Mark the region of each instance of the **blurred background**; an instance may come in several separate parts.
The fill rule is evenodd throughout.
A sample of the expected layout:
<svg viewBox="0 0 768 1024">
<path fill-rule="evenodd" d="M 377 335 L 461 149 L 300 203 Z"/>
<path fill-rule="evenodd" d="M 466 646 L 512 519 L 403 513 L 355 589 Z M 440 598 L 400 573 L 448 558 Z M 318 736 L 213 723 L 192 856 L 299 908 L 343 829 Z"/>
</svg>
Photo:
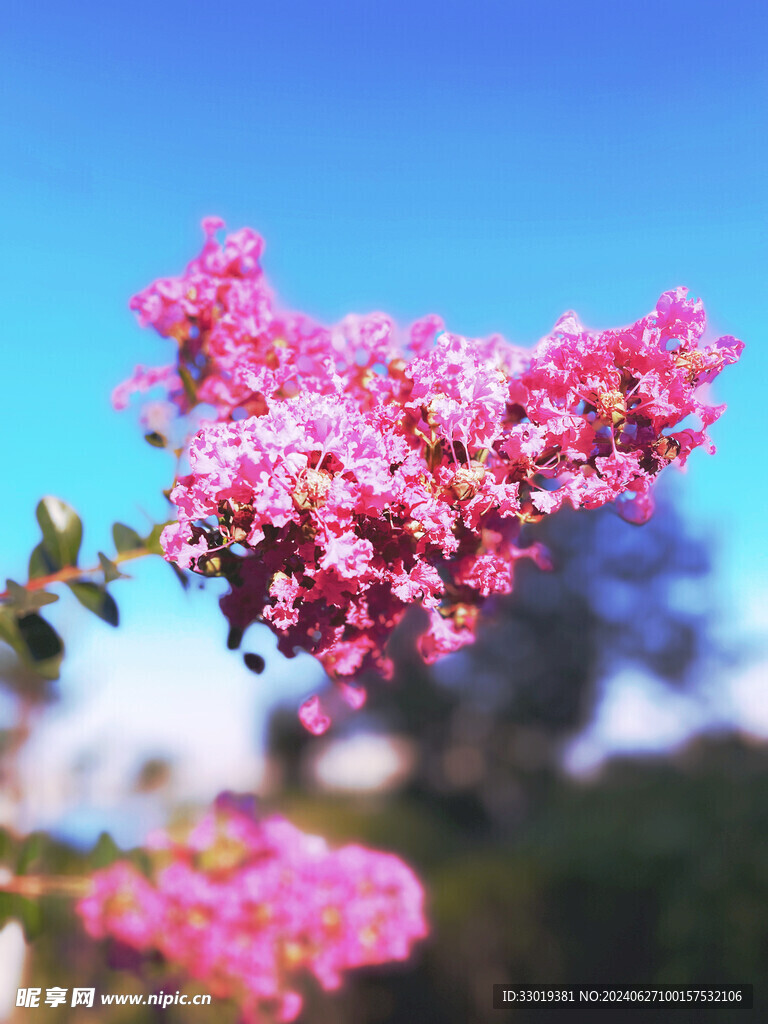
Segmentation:
<svg viewBox="0 0 768 1024">
<path fill-rule="evenodd" d="M 69 646 L 60 682 L 44 688 L 2 659 L 2 822 L 19 833 L 37 832 L 29 869 L 59 871 L 139 844 L 148 830 L 228 789 L 259 792 L 267 806 L 330 838 L 363 840 L 411 859 L 428 883 L 434 936 L 406 969 L 365 972 L 338 997 L 309 991 L 309 1022 L 485 1021 L 506 1015 L 490 1010 L 492 982 L 759 983 L 768 954 L 768 586 L 762 442 L 766 344 L 766 11 L 765 4 L 556 2 L 538 6 L 510 0 L 362 4 L 290 2 L 78 4 L 74 9 L 35 1 L 9 8 L 0 28 L 3 225 L 0 255 L 4 308 L 3 573 L 21 580 L 38 534 L 33 508 L 46 492 L 71 502 L 86 521 L 85 558 L 107 548 L 113 520 L 144 529 L 165 518 L 170 457 L 144 443 L 135 412 L 114 413 L 109 392 L 138 364 L 165 364 L 168 343 L 135 325 L 127 300 L 155 277 L 178 273 L 200 247 L 199 218 L 212 213 L 264 233 L 264 268 L 285 304 L 331 323 L 350 311 L 386 310 L 404 323 L 434 311 L 462 334 L 501 332 L 518 345 L 531 346 L 570 307 L 594 328 L 630 322 L 650 310 L 661 292 L 682 283 L 704 299 L 713 335 L 733 333 L 748 342 L 744 357 L 716 382 L 714 397 L 730 407 L 712 430 L 718 455 L 695 454 L 686 474 L 666 473 L 658 516 L 638 530 L 608 512 L 562 515 L 533 531 L 555 555 L 552 574 L 521 566 L 516 593 L 495 607 L 475 647 L 427 672 L 413 653 L 414 621 L 396 640 L 396 681 L 374 689 L 366 709 L 318 740 L 302 732 L 295 709 L 323 680 L 312 659 L 282 660 L 267 630 L 251 629 L 243 647 L 264 656 L 268 668 L 256 676 L 229 650 L 213 584 L 184 592 L 160 560 L 134 563 L 131 580 L 114 584 L 122 625 L 114 631 L 65 597 L 50 612 Z M 65 903 L 50 899 L 27 925 L 36 954 L 23 960 L 13 924 L 0 933 L 0 996 L 26 980 L 137 992 L 134 964 L 81 938 Z M 505 1014 L 545 1022 L 547 1010 Z"/>
</svg>

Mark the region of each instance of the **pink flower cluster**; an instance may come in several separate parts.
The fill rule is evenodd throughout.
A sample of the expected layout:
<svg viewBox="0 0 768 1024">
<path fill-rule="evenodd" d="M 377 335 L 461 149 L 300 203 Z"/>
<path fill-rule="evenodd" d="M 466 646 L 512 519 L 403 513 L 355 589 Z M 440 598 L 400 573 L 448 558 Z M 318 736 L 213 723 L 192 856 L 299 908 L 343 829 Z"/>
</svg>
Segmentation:
<svg viewBox="0 0 768 1024">
<path fill-rule="evenodd" d="M 205 817 L 182 838 L 159 832 L 147 842 L 156 867 L 151 881 L 126 861 L 95 873 L 91 893 L 76 907 L 88 933 L 95 938 L 112 937 L 136 949 L 159 951 L 169 963 L 204 982 L 213 996 L 237 1000 L 247 1021 L 258 1022 L 263 1011 L 285 1022 L 295 1019 L 303 1002 L 295 986 L 301 972 L 311 972 L 326 991 L 338 988 L 346 970 L 408 958 L 414 941 L 427 935 L 421 883 L 398 857 L 352 844 L 332 851 L 323 839 L 305 834 L 278 816 L 259 820 L 244 811 L 234 798 L 224 794 Z"/>
<path fill-rule="evenodd" d="M 132 301 L 142 321 L 178 343 L 175 363 L 155 370 L 140 369 L 116 397 L 123 404 L 130 388 L 146 389 L 161 381 L 182 415 L 203 402 L 207 420 L 189 445 L 189 473 L 176 481 L 171 497 L 179 518 L 161 537 L 166 557 L 186 569 L 227 576 L 232 586 L 221 607 L 237 632 L 256 620 L 271 624 L 286 655 L 304 649 L 316 655 L 353 706 L 365 697 L 347 682 L 367 669 L 390 673 L 385 642 L 411 603 L 427 609 L 429 623 L 419 645 L 429 662 L 473 640 L 479 609 L 488 596 L 510 592 L 515 562 L 524 556 L 546 566 L 546 553 L 537 545 L 519 546 L 520 528 L 564 507 L 594 508 L 613 502 L 623 517 L 640 524 L 652 513 L 652 484 L 670 462 L 682 466 L 695 447 L 713 449 L 705 431 L 724 408 L 707 404 L 699 390 L 739 356 L 743 344 L 728 336 L 704 345 L 704 307 L 682 288 L 663 294 L 652 312 L 627 328 L 599 331 L 585 329 L 573 313 L 566 313 L 530 353 L 514 347 L 499 336 L 476 340 L 448 332 L 436 315 L 419 320 L 404 337 L 387 315 L 349 316 L 332 328 L 277 307 L 259 265 L 263 241 L 247 228 L 216 242 L 220 221 L 208 219 L 204 249 L 180 277 L 157 281 Z M 319 733 L 329 719 L 315 701 L 304 708 L 305 725 Z M 681 426 L 692 415 L 699 425 Z"/>
</svg>

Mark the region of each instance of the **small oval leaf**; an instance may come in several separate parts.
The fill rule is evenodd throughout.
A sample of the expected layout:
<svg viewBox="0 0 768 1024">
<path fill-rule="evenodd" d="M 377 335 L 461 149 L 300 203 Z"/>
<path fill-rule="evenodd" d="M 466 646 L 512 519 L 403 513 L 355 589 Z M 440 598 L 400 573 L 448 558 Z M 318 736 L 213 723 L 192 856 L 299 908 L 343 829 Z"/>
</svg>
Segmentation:
<svg viewBox="0 0 768 1024">
<path fill-rule="evenodd" d="M 105 584 L 119 578 L 127 578 L 126 574 L 122 573 L 114 562 L 101 552 L 99 552 L 99 560 L 104 576 L 104 580 Z"/>
<path fill-rule="evenodd" d="M 251 671 L 257 674 L 261 674 L 265 670 L 266 664 L 265 659 L 259 654 L 249 652 L 244 654 L 243 660 L 247 668 Z"/>
<path fill-rule="evenodd" d="M 118 553 L 122 554 L 140 549 L 144 546 L 142 539 L 135 529 L 118 522 L 113 525 L 112 531 L 115 547 Z"/>
<path fill-rule="evenodd" d="M 157 524 L 143 541 L 143 545 L 146 549 L 148 553 L 152 554 L 163 555 L 163 550 L 160 541 L 160 537 L 166 524 Z"/>
<path fill-rule="evenodd" d="M 117 605 L 112 597 L 103 586 L 89 581 L 82 581 L 68 584 L 69 588 L 80 603 L 110 625 L 117 626 L 119 622 L 119 615 Z"/>
<path fill-rule="evenodd" d="M 46 496 L 39 503 L 36 510 L 36 516 L 43 535 L 42 545 L 47 556 L 54 564 L 56 569 L 76 565 L 82 539 L 82 522 L 74 509 L 60 499 L 52 496 Z"/>
<path fill-rule="evenodd" d="M 29 591 L 23 586 L 16 583 L 12 580 L 8 579 L 5 586 L 9 596 L 9 605 L 13 608 L 17 615 L 24 615 L 38 610 L 42 607 L 58 601 L 58 595 L 48 593 L 42 589 Z"/>
<path fill-rule="evenodd" d="M 63 642 L 52 626 L 37 613 L 31 613 L 16 620 L 21 647 L 12 644 L 25 662 L 39 674 L 48 679 L 57 679 L 59 675 L 60 665 L 64 652 Z"/>
<path fill-rule="evenodd" d="M 57 567 L 46 551 L 42 541 L 31 552 L 29 561 L 28 576 L 30 580 L 51 575 L 57 571 Z"/>
</svg>

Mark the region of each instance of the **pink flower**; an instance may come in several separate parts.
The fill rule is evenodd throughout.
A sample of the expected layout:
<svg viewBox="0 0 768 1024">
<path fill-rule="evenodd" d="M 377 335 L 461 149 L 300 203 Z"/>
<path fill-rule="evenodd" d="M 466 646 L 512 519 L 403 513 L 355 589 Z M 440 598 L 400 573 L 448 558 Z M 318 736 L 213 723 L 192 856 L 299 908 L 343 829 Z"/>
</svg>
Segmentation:
<svg viewBox="0 0 768 1024">
<path fill-rule="evenodd" d="M 320 735 L 327 731 L 331 723 L 330 718 L 322 712 L 319 699 L 316 695 L 306 700 L 301 706 L 299 712 L 299 718 L 307 730 L 315 735 Z"/>
<path fill-rule="evenodd" d="M 109 934 L 127 944 L 140 948 L 148 944 L 153 940 L 162 918 L 162 903 L 155 890 L 141 874 L 128 863 L 119 862 L 95 874 L 91 893 L 78 904 L 78 910 L 88 934 L 97 939 Z"/>
<path fill-rule="evenodd" d="M 324 989 L 339 988 L 346 972 L 357 967 L 407 959 L 415 941 L 427 935 L 423 888 L 415 875 L 398 857 L 353 844 L 333 851 L 321 838 L 304 834 L 280 816 L 258 820 L 228 794 L 190 830 L 181 834 L 155 833 L 151 846 L 155 863 L 149 879 L 123 861 L 94 874 L 91 894 L 76 907 L 89 934 L 96 938 L 113 937 L 137 949 L 158 951 L 172 967 L 204 982 L 213 994 L 238 1001 L 245 1019 L 254 1023 L 272 1014 L 285 1021 L 295 1019 L 303 1004 L 297 985 L 301 972 L 311 972 Z"/>
<path fill-rule="evenodd" d="M 385 645 L 410 604 L 420 604 L 430 612 L 430 625 L 419 646 L 430 661 L 472 642 L 478 613 L 487 597 L 512 588 L 519 526 L 556 514 L 561 507 L 594 508 L 610 503 L 628 520 L 641 523 L 651 514 L 653 481 L 668 464 L 683 466 L 694 448 L 714 449 L 706 431 L 724 409 L 707 403 L 704 387 L 741 354 L 742 343 L 728 336 L 706 345 L 703 305 L 680 288 L 662 294 L 651 313 L 629 326 L 600 331 L 585 328 L 571 311 L 529 353 L 510 345 L 499 334 L 479 340 L 446 332 L 439 317 L 427 315 L 403 335 L 386 314 L 350 315 L 333 327 L 279 308 L 259 266 L 264 243 L 248 228 L 217 241 L 220 220 L 207 219 L 203 250 L 180 277 L 158 280 L 132 301 L 141 321 L 177 343 L 177 363 L 156 371 L 139 371 L 115 396 L 124 405 L 128 391 L 163 385 L 182 416 L 196 407 L 195 433 L 188 443 L 189 474 L 178 479 L 171 494 L 178 520 L 161 536 L 166 558 L 194 571 L 225 575 L 231 586 L 220 607 L 239 631 L 254 621 L 267 622 L 277 634 L 280 650 L 290 656 L 298 648 L 314 653 L 339 687 L 366 671 L 392 672 Z M 302 717 L 314 730 L 321 718 L 304 710 Z M 688 416 L 699 422 L 681 429 Z"/>
<path fill-rule="evenodd" d="M 182 383 L 175 365 L 148 368 L 137 366 L 132 376 L 114 389 L 112 395 L 112 405 L 117 410 L 123 410 L 128 407 L 130 396 L 136 392 L 145 392 L 156 386 L 163 386 L 171 393 L 181 390 Z"/>
</svg>

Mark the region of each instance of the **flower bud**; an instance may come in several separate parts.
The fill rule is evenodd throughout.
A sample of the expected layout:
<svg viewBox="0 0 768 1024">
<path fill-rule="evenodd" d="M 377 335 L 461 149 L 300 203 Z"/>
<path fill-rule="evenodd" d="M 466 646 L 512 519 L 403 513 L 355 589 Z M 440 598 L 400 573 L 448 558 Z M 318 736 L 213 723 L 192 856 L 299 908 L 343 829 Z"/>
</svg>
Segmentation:
<svg viewBox="0 0 768 1024">
<path fill-rule="evenodd" d="M 459 501 L 467 500 L 475 496 L 482 487 L 486 474 L 485 466 L 479 463 L 473 462 L 466 466 L 461 466 L 451 479 L 450 486 Z"/>
<path fill-rule="evenodd" d="M 681 447 L 679 441 L 673 437 L 662 435 L 653 445 L 653 449 L 656 455 L 660 458 L 670 462 L 677 458 Z"/>
</svg>

